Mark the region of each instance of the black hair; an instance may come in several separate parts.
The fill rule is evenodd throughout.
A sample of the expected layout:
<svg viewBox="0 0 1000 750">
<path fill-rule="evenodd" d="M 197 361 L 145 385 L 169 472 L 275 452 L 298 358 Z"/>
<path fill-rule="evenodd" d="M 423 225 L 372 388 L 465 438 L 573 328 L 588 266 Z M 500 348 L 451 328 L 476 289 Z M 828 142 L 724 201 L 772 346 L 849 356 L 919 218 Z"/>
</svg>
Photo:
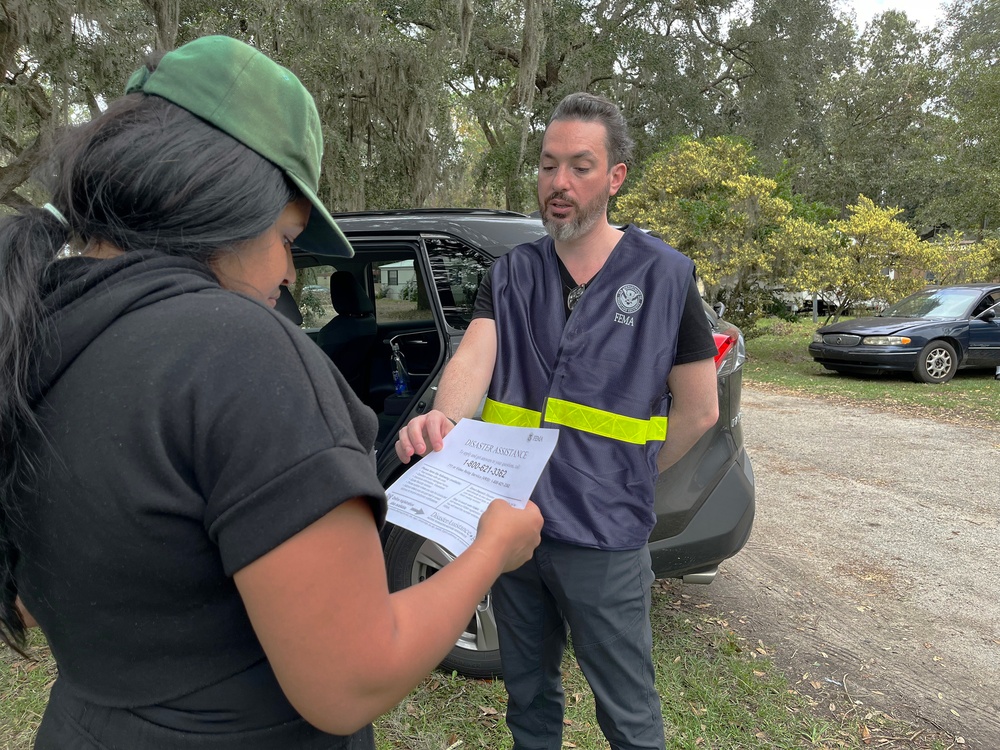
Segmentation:
<svg viewBox="0 0 1000 750">
<path fill-rule="evenodd" d="M 606 133 L 606 146 L 608 154 L 608 169 L 620 163 L 629 164 L 632 158 L 635 144 L 629 134 L 626 120 L 616 105 L 604 97 L 584 92 L 577 92 L 564 97 L 556 107 L 550 119 L 549 124 L 556 121 L 577 120 L 588 122 L 598 122 L 604 126 Z"/>
<path fill-rule="evenodd" d="M 51 204 L 64 218 L 47 209 L 30 207 L 0 220 L 0 639 L 16 650 L 24 643 L 25 624 L 15 605 L 17 587 L 14 572 L 18 554 L 11 530 L 20 517 L 19 504 L 29 497 L 36 457 L 24 446 L 41 433 L 26 390 L 46 328 L 40 286 L 47 269 L 71 245 L 79 248 L 103 242 L 124 251 L 152 250 L 209 264 L 223 252 L 238 252 L 239 244 L 262 234 L 300 193 L 276 166 L 225 133 L 161 97 L 133 93 L 118 100 L 94 120 L 63 133 L 41 178 L 51 192 Z"/>
</svg>

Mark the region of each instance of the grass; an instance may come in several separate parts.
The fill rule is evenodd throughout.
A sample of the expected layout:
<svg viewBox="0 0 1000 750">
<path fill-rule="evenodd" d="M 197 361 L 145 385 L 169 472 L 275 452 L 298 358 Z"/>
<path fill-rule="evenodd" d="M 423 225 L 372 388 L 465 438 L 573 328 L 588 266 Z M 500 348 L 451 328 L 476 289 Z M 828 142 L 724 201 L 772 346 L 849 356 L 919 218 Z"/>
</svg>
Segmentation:
<svg viewBox="0 0 1000 750">
<path fill-rule="evenodd" d="M 659 581 L 654 588 L 654 658 L 670 750 L 773 750 L 787 748 L 945 750 L 954 746 L 950 737 L 916 730 L 854 702 L 848 694 L 831 703 L 827 693 L 811 690 L 808 676 L 791 686 L 771 661 L 771 645 L 747 642 L 739 634 L 738 614 L 712 613 L 709 605 L 691 605 L 678 583 Z M 755 387 L 767 387 L 971 423 L 996 425 L 1000 420 L 1000 386 L 989 371 L 963 371 L 950 383 L 935 386 L 914 383 L 905 377 L 854 378 L 827 373 L 808 357 L 807 346 L 816 325 L 807 320 L 794 322 L 771 319 L 761 322 L 749 340 L 744 379 Z M 465 750 L 472 747 L 504 750 L 512 746 L 503 721 L 506 697 L 502 682 L 465 679 L 455 674 L 434 673 L 422 682 L 398 707 L 375 722 L 378 750 Z M 0 750 L 28 750 L 55 676 L 55 667 L 43 637 L 35 630 L 28 645 L 33 661 L 26 661 L 0 645 Z M 567 703 L 563 747 L 585 750 L 606 750 L 608 746 L 595 722 L 593 698 L 569 651 L 563 666 Z"/>
<path fill-rule="evenodd" d="M 960 370 L 950 382 L 938 385 L 915 383 L 908 373 L 865 377 L 840 375 L 826 370 L 810 358 L 807 348 L 813 334 L 821 324 L 814 324 L 809 317 L 792 322 L 770 317 L 758 324 L 747 340 L 748 359 L 744 371 L 744 382 L 748 384 L 770 386 L 803 394 L 856 403 L 954 422 L 996 426 L 1000 421 L 1000 383 L 993 379 L 994 371 L 988 369 Z"/>
<path fill-rule="evenodd" d="M 873 747 L 942 750 L 949 747 L 948 737 L 920 735 L 913 741 L 908 740 L 916 731 L 879 712 L 863 709 L 846 699 L 840 714 L 821 707 L 808 693 L 793 689 L 772 663 L 766 646 L 746 643 L 723 617 L 713 616 L 678 592 L 681 584 L 661 581 L 653 588 L 654 657 L 669 750 L 707 750 L 848 749 Z M 375 723 L 378 750 L 465 750 L 472 749 L 509 750 L 512 744 L 503 722 L 506 697 L 501 681 L 467 680 L 456 675 L 435 674 L 423 682 L 401 705 Z M 608 746 L 596 722 L 593 697 L 569 650 L 562 666 L 567 701 L 563 747 L 587 750 L 607 750 Z"/>
<path fill-rule="evenodd" d="M 730 623 L 730 613 L 712 613 L 710 604 L 692 604 L 676 582 L 658 581 L 653 590 L 654 659 L 657 667 L 657 680 L 670 750 L 859 750 L 872 747 L 914 750 L 946 750 L 953 746 L 947 736 L 918 732 L 882 713 L 857 705 L 845 695 L 835 712 L 825 696 L 820 702 L 810 696 L 808 680 L 792 687 L 772 662 L 770 646 L 747 642 Z M 396 708 L 376 721 L 377 750 L 509 750 L 512 744 L 504 723 L 506 695 L 501 681 L 466 679 L 458 675 L 438 672 L 428 677 Z M 56 669 L 41 633 L 33 632 L 29 649 L 34 661 L 26 661 L 0 645 L 0 750 L 28 750 L 39 722 Z M 593 698 L 569 648 L 563 666 L 566 701 L 563 747 L 587 750 L 609 749 L 595 720 Z"/>
<path fill-rule="evenodd" d="M 18 750 L 30 748 L 39 722 L 46 705 L 49 690 L 56 677 L 56 669 L 44 637 L 39 630 L 33 629 L 30 634 L 26 651 L 31 659 L 25 660 L 5 646 L 0 643 L 0 747 L 4 750 Z"/>
</svg>

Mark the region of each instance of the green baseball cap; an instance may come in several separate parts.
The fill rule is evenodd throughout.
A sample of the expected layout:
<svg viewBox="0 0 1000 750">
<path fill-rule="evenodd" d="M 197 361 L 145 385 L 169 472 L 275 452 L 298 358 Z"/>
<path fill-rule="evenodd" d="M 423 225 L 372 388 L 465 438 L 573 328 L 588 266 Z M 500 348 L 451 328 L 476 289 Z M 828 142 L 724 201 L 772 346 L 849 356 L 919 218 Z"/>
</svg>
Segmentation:
<svg viewBox="0 0 1000 750">
<path fill-rule="evenodd" d="M 141 92 L 166 99 L 233 137 L 280 168 L 313 205 L 308 225 L 296 240 L 296 246 L 317 254 L 350 257 L 354 255 L 351 246 L 317 195 L 323 150 L 321 123 L 315 103 L 311 95 L 294 74 L 244 42 L 226 36 L 207 36 L 192 41 L 164 55 L 153 73 L 144 66 L 133 74 L 126 87 L 126 94 Z"/>
</svg>

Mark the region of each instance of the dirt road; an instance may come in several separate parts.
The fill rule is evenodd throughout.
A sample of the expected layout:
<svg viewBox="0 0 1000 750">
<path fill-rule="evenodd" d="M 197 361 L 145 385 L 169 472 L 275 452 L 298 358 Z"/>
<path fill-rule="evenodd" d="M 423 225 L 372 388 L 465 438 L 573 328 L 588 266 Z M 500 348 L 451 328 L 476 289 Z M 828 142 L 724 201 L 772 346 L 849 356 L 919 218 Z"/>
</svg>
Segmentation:
<svg viewBox="0 0 1000 750">
<path fill-rule="evenodd" d="M 842 705 L 858 701 L 921 726 L 941 728 L 977 750 L 1000 750 L 1000 450 L 1000 429 L 962 426 L 812 399 L 771 393 L 747 385 L 742 393 L 746 444 L 754 463 L 757 485 L 757 516 L 750 542 L 709 588 L 685 587 L 686 592 L 722 611 L 739 613 L 741 634 L 774 646 L 773 658 L 795 680 L 825 687 L 819 692 Z"/>
</svg>

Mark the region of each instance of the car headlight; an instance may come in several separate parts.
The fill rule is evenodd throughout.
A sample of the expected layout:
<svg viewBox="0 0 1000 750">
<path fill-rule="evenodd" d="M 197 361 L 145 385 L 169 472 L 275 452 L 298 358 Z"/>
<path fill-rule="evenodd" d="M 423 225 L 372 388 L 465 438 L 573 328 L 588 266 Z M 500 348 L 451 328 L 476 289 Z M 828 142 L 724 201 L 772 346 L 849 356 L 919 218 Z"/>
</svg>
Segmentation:
<svg viewBox="0 0 1000 750">
<path fill-rule="evenodd" d="M 814 333 L 812 339 L 812 343 L 823 343 L 823 335 L 819 333 Z"/>
<path fill-rule="evenodd" d="M 862 343 L 866 345 L 879 346 L 888 346 L 905 345 L 911 343 L 911 338 L 903 336 L 871 336 L 863 338 Z"/>
</svg>

